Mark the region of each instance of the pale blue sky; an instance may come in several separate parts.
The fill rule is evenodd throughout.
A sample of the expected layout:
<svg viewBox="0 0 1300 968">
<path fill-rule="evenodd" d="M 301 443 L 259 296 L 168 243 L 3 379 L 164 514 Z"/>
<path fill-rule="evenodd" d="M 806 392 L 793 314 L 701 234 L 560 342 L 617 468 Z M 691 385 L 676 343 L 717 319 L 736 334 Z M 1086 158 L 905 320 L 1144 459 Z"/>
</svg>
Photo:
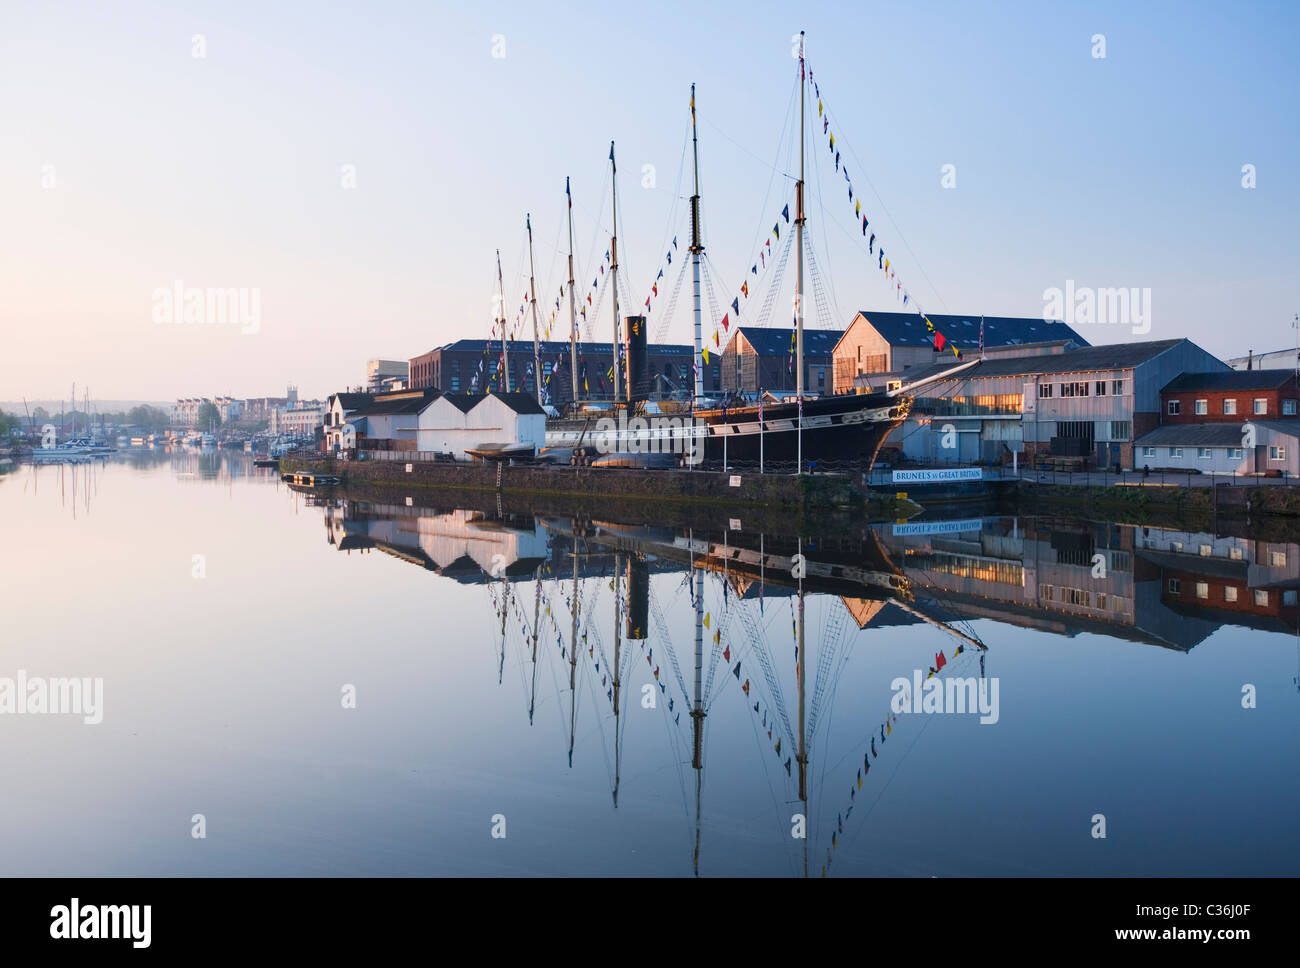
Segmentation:
<svg viewBox="0 0 1300 968">
<path fill-rule="evenodd" d="M 1221 357 L 1293 345 L 1292 315 L 1300 310 L 1296 235 L 1300 209 L 1296 4 L 1165 3 L 541 4 L 299 3 L 1 3 L 0 26 L 0 399 L 58 396 L 74 380 L 102 398 L 277 394 L 288 381 L 315 396 L 361 381 L 367 358 L 407 358 L 459 336 L 487 336 L 500 246 L 511 318 L 525 282 L 524 212 L 533 212 L 542 306 L 560 285 L 564 176 L 573 176 L 577 256 L 591 282 L 597 210 L 606 193 L 608 141 L 619 143 L 622 258 L 639 301 L 658 269 L 665 235 L 687 236 L 684 206 L 669 227 L 693 80 L 698 86 L 706 242 L 728 302 L 791 182 L 772 172 L 792 91 L 791 34 L 808 30 L 808 54 L 840 138 L 854 150 L 853 179 L 902 279 L 928 311 L 1040 316 L 1049 286 L 1150 287 L 1153 339 L 1187 335 Z M 809 181 L 828 193 L 810 201 L 810 228 L 841 310 L 899 307 L 864 252 L 819 132 L 810 142 Z M 261 289 L 260 330 L 153 324 L 152 293 L 180 279 L 188 285 Z M 1135 339 L 1125 326 L 1081 327 L 1092 343 Z M 668 338 L 689 339 L 685 292 Z M 340 188 L 342 165 L 356 165 L 356 189 Z M 1242 189 L 1242 165 L 1256 165 L 1258 188 Z M 941 188 L 942 165 L 956 165 L 957 188 Z M 205 35 L 206 58 L 191 57 L 191 35 Z M 644 164 L 656 165 L 656 188 L 640 187 Z M 1106 35 L 1106 59 L 1091 56 L 1095 33 Z M 505 58 L 492 57 L 493 34 L 505 35 Z M 869 176 L 894 221 L 886 218 L 863 176 Z M 608 302 L 596 337 L 609 338 Z"/>
</svg>

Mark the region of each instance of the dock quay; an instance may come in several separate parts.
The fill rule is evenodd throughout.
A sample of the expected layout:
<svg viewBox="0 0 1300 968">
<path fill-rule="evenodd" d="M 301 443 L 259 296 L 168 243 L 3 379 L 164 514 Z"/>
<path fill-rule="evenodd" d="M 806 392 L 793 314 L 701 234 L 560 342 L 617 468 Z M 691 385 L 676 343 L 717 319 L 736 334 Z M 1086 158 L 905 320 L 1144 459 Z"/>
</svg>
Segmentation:
<svg viewBox="0 0 1300 968">
<path fill-rule="evenodd" d="M 342 478 L 336 474 L 316 471 L 287 471 L 282 473 L 281 478 L 284 482 L 310 488 L 336 486 L 342 483 Z"/>
<path fill-rule="evenodd" d="M 386 485 L 477 492 L 673 504 L 709 504 L 733 507 L 748 506 L 795 509 L 817 507 L 868 510 L 890 517 L 897 509 L 896 495 L 873 493 L 854 476 L 840 473 L 787 475 L 668 469 L 650 470 L 580 466 L 554 467 L 503 462 L 357 461 L 285 457 L 280 466 L 283 481 L 317 487 L 330 478 L 349 487 L 360 485 Z"/>
</svg>

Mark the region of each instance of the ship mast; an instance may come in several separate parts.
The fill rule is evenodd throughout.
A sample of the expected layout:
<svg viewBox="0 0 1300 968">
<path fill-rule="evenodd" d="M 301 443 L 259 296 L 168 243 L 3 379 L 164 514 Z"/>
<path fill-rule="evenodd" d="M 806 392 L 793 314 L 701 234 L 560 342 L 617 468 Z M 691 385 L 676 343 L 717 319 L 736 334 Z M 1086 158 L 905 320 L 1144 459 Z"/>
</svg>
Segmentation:
<svg viewBox="0 0 1300 968">
<path fill-rule="evenodd" d="M 542 387 L 537 305 L 535 290 L 533 244 L 530 214 L 526 214 L 526 223 L 528 235 L 530 268 L 530 297 L 532 313 L 534 353 L 533 373 L 536 400 L 540 407 L 542 401 Z"/>
<path fill-rule="evenodd" d="M 496 250 L 498 267 L 499 295 L 501 316 L 500 320 L 502 341 L 502 351 L 501 366 L 503 373 L 503 385 L 505 392 L 510 392 L 510 383 L 507 350 L 507 340 L 505 310 L 503 282 L 499 249 Z"/>
<path fill-rule="evenodd" d="M 796 284 L 795 307 L 796 343 L 796 392 L 799 408 L 797 455 L 798 459 L 797 473 L 802 474 L 802 419 L 805 376 L 803 334 L 803 296 L 804 252 L 803 241 L 805 217 L 803 204 L 804 186 L 804 139 L 805 83 L 804 32 L 800 31 L 799 53 L 800 79 L 800 132 L 799 136 L 800 164 L 799 179 L 796 184 Z"/>
<path fill-rule="evenodd" d="M 610 157 L 611 166 L 613 229 L 611 237 L 611 286 L 613 293 L 613 340 L 612 344 L 614 400 L 616 404 L 621 394 L 619 350 L 619 310 L 617 286 L 618 257 L 617 252 L 617 190 L 614 142 L 611 140 Z"/>
<path fill-rule="evenodd" d="M 695 84 L 691 86 L 691 112 L 694 161 L 694 193 L 690 199 L 692 240 L 689 250 L 692 258 L 693 280 L 694 355 L 694 398 L 697 402 L 703 397 L 702 340 L 700 258 L 704 250 L 700 235 L 700 221 L 699 217 L 700 197 L 698 174 L 698 138 L 696 126 L 695 97 Z"/>
<path fill-rule="evenodd" d="M 568 237 L 569 243 L 568 262 L 569 274 L 568 278 L 570 319 L 571 325 L 571 378 L 573 401 L 575 408 L 578 402 L 577 380 L 578 376 L 577 331 L 574 297 L 573 240 L 572 211 L 572 202 L 568 175 L 566 177 L 566 192 L 568 215 Z"/>
</svg>

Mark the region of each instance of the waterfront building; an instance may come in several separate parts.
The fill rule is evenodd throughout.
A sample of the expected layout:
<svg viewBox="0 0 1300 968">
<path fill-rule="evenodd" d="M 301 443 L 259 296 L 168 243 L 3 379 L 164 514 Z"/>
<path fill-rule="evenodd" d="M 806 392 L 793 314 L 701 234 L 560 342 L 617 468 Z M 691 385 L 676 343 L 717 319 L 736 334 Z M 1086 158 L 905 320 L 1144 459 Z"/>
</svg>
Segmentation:
<svg viewBox="0 0 1300 968">
<path fill-rule="evenodd" d="M 1011 348 L 1018 355 L 1037 355 L 1088 346 L 1088 342 L 1065 323 L 1035 318 L 988 316 L 933 315 L 929 318 L 946 339 L 941 349 L 935 349 L 935 337 L 918 314 L 913 312 L 878 312 L 859 311 L 833 347 L 833 393 L 854 392 L 856 378 L 887 373 L 900 373 L 953 359 L 951 347 L 955 346 L 967 358 L 977 355 L 982 344 L 986 357 L 1009 355 L 990 352 L 999 348 Z"/>
<path fill-rule="evenodd" d="M 359 392 L 342 392 L 329 395 L 327 400 L 324 418 L 324 429 L 325 443 L 328 450 L 334 450 L 342 447 L 343 429 L 349 422 L 350 416 L 373 401 L 373 395 Z"/>
<path fill-rule="evenodd" d="M 1239 425 L 1247 420 L 1296 419 L 1300 393 L 1296 372 L 1288 369 L 1254 369 L 1214 373 L 1189 373 L 1178 376 L 1161 390 L 1161 424 L 1228 423 Z"/>
<path fill-rule="evenodd" d="M 751 326 L 741 326 L 736 328 L 721 356 L 721 388 L 728 393 L 756 397 L 761 391 L 779 394 L 795 392 L 797 386 L 792 329 Z M 805 392 L 811 395 L 830 394 L 832 389 L 832 363 L 834 347 L 844 334 L 844 330 L 804 329 Z"/>
<path fill-rule="evenodd" d="M 1300 471 L 1300 421 L 1266 420 L 1245 417 L 1238 423 L 1219 422 L 1168 424 L 1158 427 L 1139 437 L 1135 443 L 1135 468 L 1172 472 L 1281 476 L 1296 476 Z"/>
<path fill-rule="evenodd" d="M 487 386 L 503 390 L 506 384 L 500 373 L 502 344 L 499 340 L 461 339 L 410 359 L 410 385 L 411 389 L 437 388 L 445 392 L 483 392 Z M 692 346 L 676 344 L 649 344 L 646 351 L 653 398 L 688 397 L 693 384 Z M 578 395 L 584 400 L 610 400 L 613 390 L 609 371 L 613 364 L 612 343 L 579 342 Z M 540 345 L 543 385 L 553 405 L 572 400 L 571 359 L 569 342 L 543 340 Z M 511 390 L 536 394 L 532 376 L 533 346 L 530 340 L 512 341 L 507 348 Z M 720 385 L 720 357 L 712 355 L 704 374 L 705 393 L 716 393 Z"/>
<path fill-rule="evenodd" d="M 914 401 L 909 419 L 886 440 L 884 453 L 926 463 L 1009 464 L 1054 456 L 1077 458 L 1081 467 L 1134 469 L 1134 440 L 1160 426 L 1161 389 L 1182 373 L 1226 372 L 1229 367 L 1187 339 L 1173 339 L 1087 347 L 1026 357 L 990 358 L 973 361 L 950 379 L 925 387 Z M 954 368 L 955 360 L 907 372 L 879 375 L 880 389 L 891 388 Z"/>
<path fill-rule="evenodd" d="M 438 395 L 420 410 L 418 418 L 418 450 L 450 454 L 457 460 L 470 460 L 467 450 L 488 444 L 505 443 L 533 444 L 538 450 L 545 445 L 546 413 L 527 392 L 476 394 L 452 393 Z"/>
</svg>

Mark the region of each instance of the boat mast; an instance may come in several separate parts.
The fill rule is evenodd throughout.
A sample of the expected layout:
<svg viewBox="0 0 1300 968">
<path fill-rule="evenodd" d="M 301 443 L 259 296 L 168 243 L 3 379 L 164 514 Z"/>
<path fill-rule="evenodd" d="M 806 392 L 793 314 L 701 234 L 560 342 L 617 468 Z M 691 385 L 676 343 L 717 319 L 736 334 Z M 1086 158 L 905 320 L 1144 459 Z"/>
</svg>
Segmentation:
<svg viewBox="0 0 1300 968">
<path fill-rule="evenodd" d="M 611 285 L 613 292 L 613 337 L 612 348 L 614 377 L 613 382 L 615 404 L 619 399 L 621 392 L 619 349 L 619 309 L 617 287 L 618 258 L 617 253 L 617 191 L 614 143 L 611 140 L 610 159 L 611 163 L 613 228 L 611 239 Z"/>
<path fill-rule="evenodd" d="M 533 372 L 537 404 L 542 405 L 542 388 L 537 306 L 535 290 L 533 244 L 530 214 L 526 214 L 526 222 L 529 245 L 530 273 L 530 292 L 533 326 L 534 360 Z"/>
<path fill-rule="evenodd" d="M 693 278 L 694 360 L 694 399 L 698 402 L 704 395 L 703 383 L 701 301 L 700 266 L 700 258 L 704 250 L 701 240 L 699 215 L 700 197 L 698 174 L 698 138 L 696 126 L 695 97 L 695 84 L 691 85 L 691 112 L 694 161 L 694 193 L 690 200 L 692 240 L 689 250 L 692 257 Z"/>
<path fill-rule="evenodd" d="M 800 132 L 799 136 L 800 158 L 800 172 L 796 187 L 796 290 L 795 301 L 796 345 L 796 363 L 797 371 L 796 393 L 799 406 L 798 439 L 797 443 L 798 455 L 797 473 L 802 473 L 802 409 L 805 379 L 803 333 L 803 239 L 805 218 L 803 205 L 804 183 L 804 133 L 805 89 L 804 32 L 800 31 L 799 55 L 800 77 Z"/>
<path fill-rule="evenodd" d="M 577 331 L 574 297 L 573 240 L 572 213 L 572 202 L 568 175 L 566 177 L 566 196 L 568 203 L 568 232 L 569 246 L 568 261 L 569 275 L 568 279 L 570 319 L 571 325 L 571 378 L 573 401 L 575 408 L 578 402 L 577 380 L 578 376 Z"/>
<path fill-rule="evenodd" d="M 507 350 L 507 341 L 503 280 L 499 249 L 496 250 L 498 267 L 499 295 L 501 316 L 499 321 L 501 326 L 502 348 L 501 366 L 503 373 L 503 385 L 505 392 L 510 392 L 510 385 Z"/>
</svg>

